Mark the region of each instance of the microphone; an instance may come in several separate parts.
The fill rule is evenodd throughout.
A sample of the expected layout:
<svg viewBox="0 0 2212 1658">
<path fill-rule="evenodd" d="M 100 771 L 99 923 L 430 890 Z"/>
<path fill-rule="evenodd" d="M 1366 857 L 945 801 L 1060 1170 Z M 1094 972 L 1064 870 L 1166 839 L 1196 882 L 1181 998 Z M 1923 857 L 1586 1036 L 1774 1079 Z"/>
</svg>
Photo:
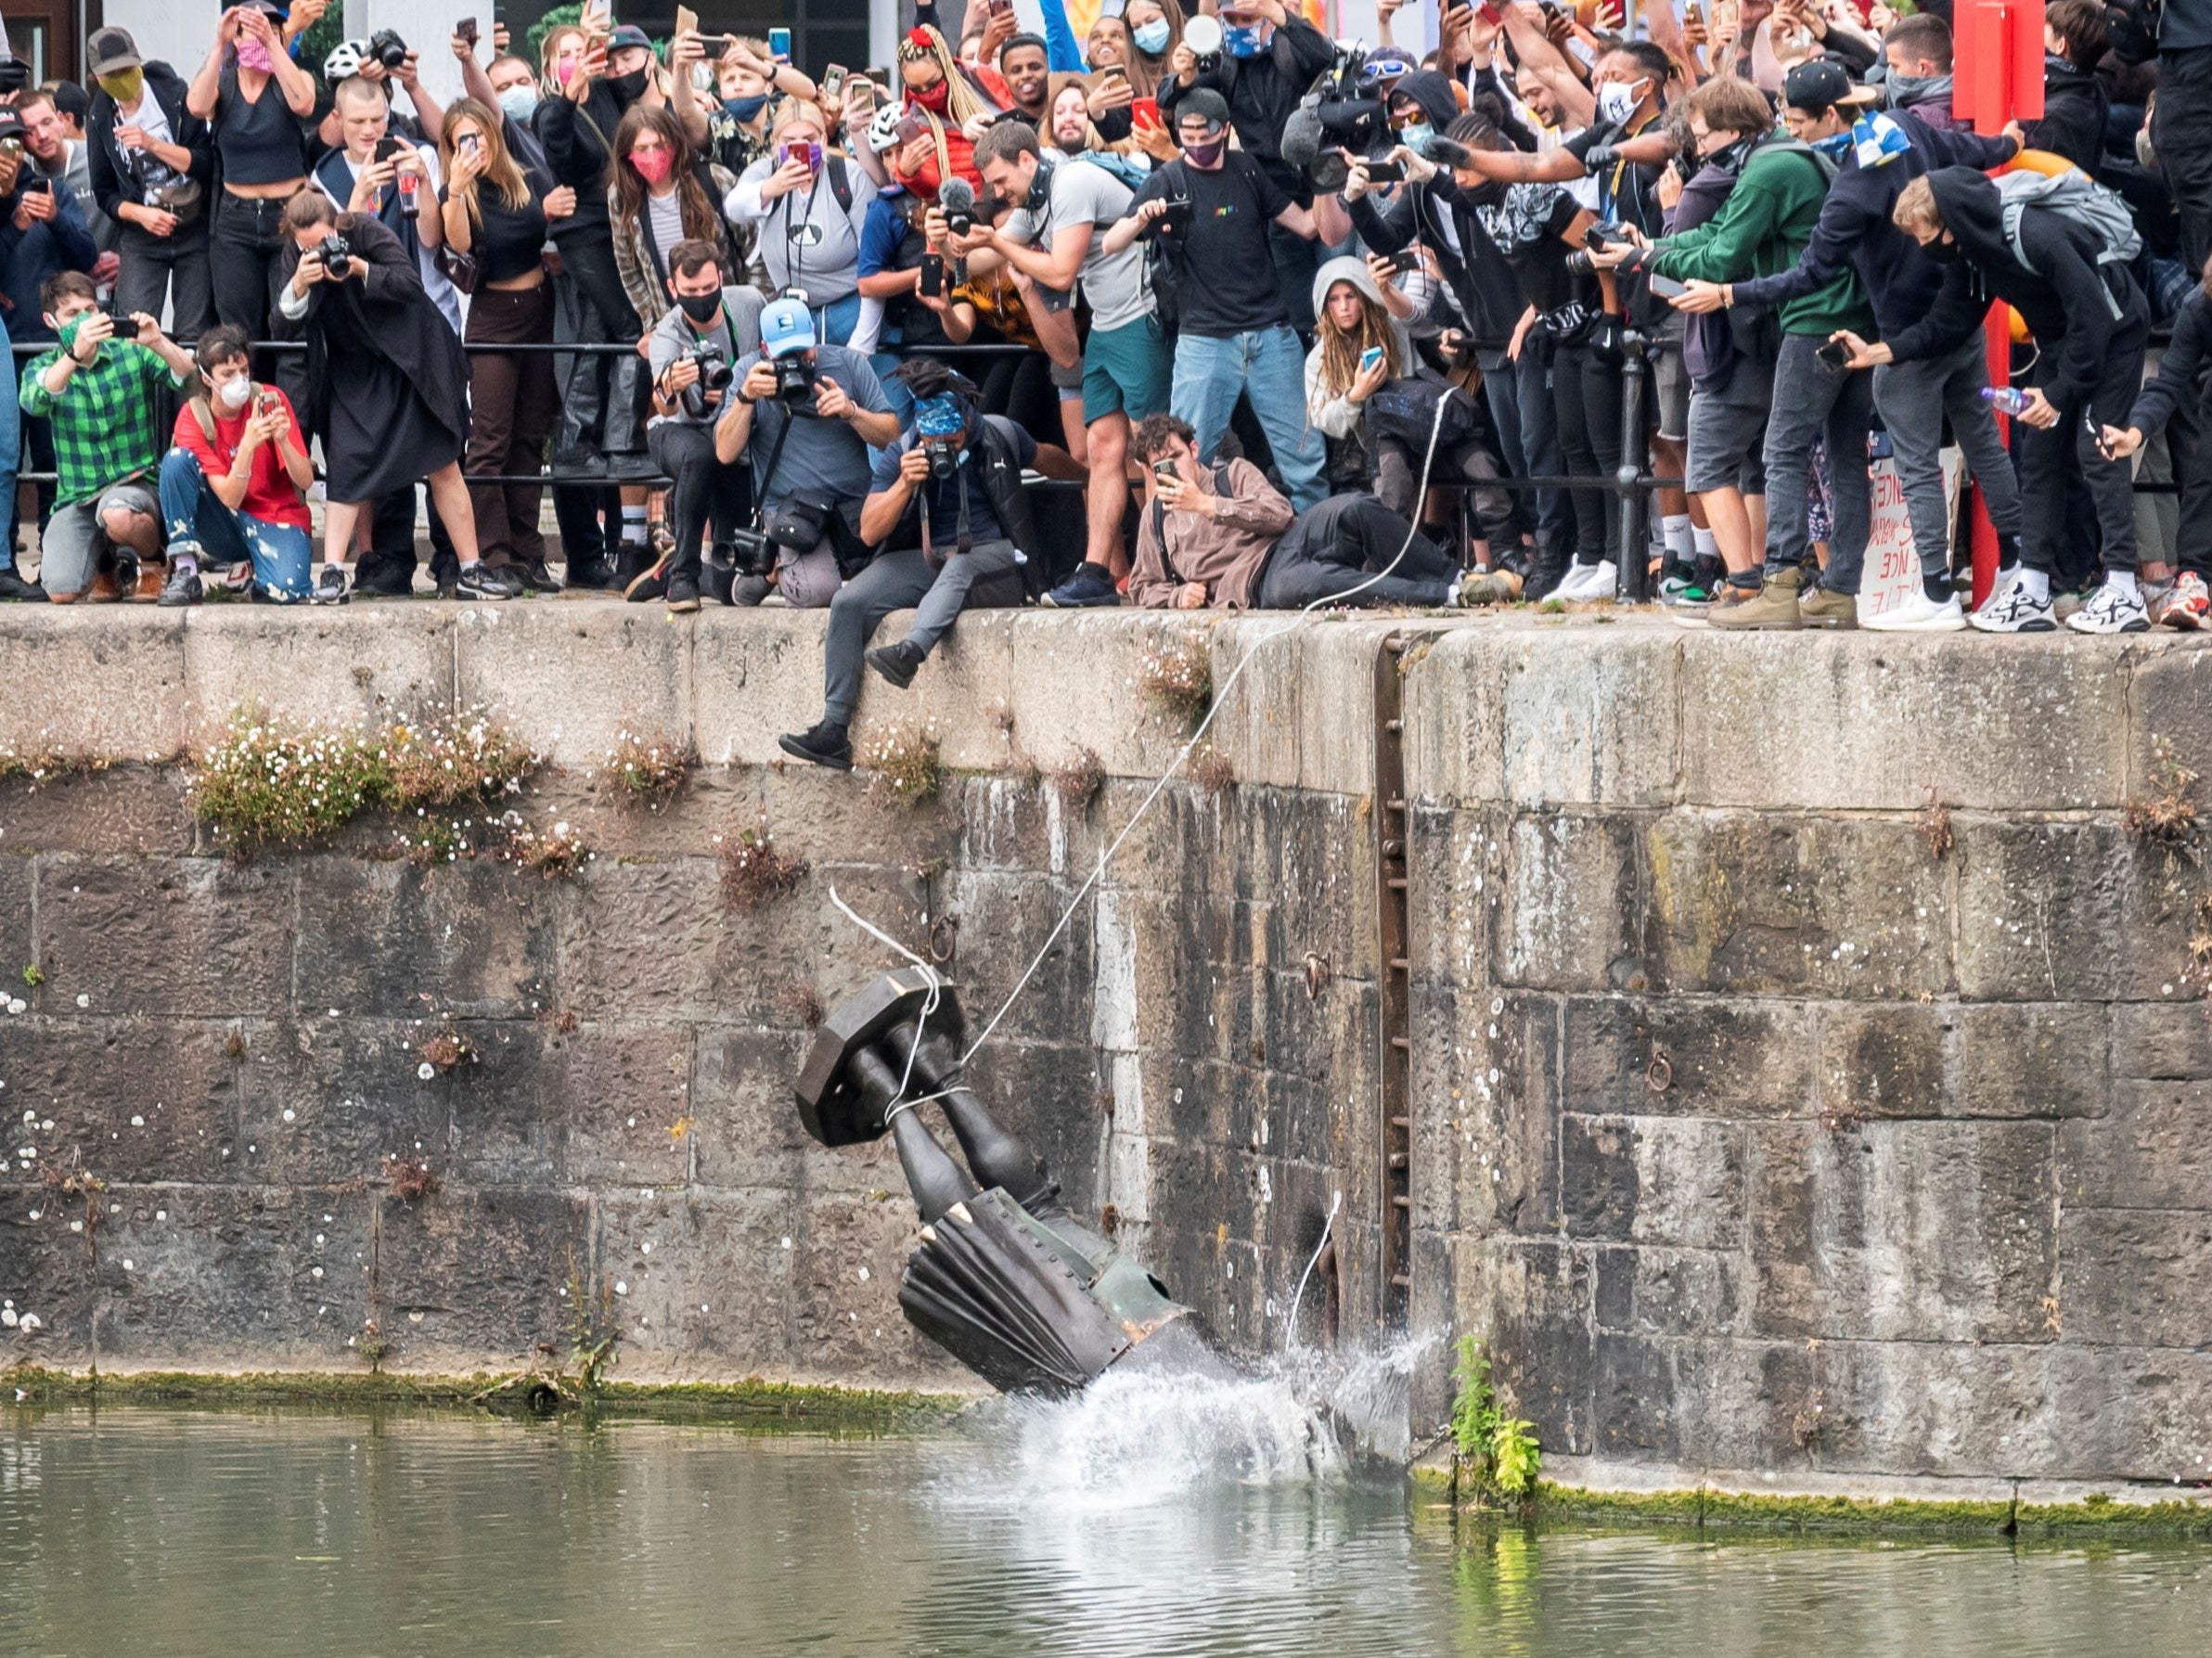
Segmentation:
<svg viewBox="0 0 2212 1658">
<path fill-rule="evenodd" d="M 1284 162 L 1302 169 L 1310 168 L 1322 150 L 1326 133 L 1315 100 L 1310 97 L 1303 100 L 1285 121 L 1280 143 L 1280 154 Z"/>
<path fill-rule="evenodd" d="M 938 204 L 954 236 L 964 236 L 973 227 L 977 201 L 974 189 L 964 178 L 955 176 L 944 180 L 939 186 Z M 953 262 L 955 284 L 963 284 L 968 280 L 966 259 L 956 256 Z"/>
</svg>

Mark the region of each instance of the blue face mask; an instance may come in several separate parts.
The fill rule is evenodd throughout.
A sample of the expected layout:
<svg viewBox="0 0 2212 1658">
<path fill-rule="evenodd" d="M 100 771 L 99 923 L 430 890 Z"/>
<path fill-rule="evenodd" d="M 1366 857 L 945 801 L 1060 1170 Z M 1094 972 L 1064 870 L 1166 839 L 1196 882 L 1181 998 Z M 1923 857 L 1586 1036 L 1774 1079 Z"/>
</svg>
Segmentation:
<svg viewBox="0 0 2212 1658">
<path fill-rule="evenodd" d="M 1165 52 L 1168 46 L 1170 35 L 1169 26 L 1164 19 L 1153 19 L 1138 26 L 1132 31 L 1132 39 L 1137 48 L 1149 56 L 1156 57 Z"/>
<path fill-rule="evenodd" d="M 1426 156 L 1435 135 L 1433 126 L 1425 122 L 1412 122 L 1399 129 L 1396 135 L 1400 143 L 1418 156 Z"/>
<path fill-rule="evenodd" d="M 538 105 L 539 97 L 534 87 L 528 84 L 517 84 L 498 93 L 497 101 L 504 113 L 520 125 L 527 125 Z"/>
<path fill-rule="evenodd" d="M 724 109 L 740 124 L 750 123 L 757 118 L 769 100 L 765 95 L 734 97 L 724 101 Z"/>
<path fill-rule="evenodd" d="M 1231 58 L 1248 59 L 1261 55 L 1267 48 L 1267 43 L 1265 32 L 1261 25 L 1223 25 L 1223 50 Z"/>
</svg>

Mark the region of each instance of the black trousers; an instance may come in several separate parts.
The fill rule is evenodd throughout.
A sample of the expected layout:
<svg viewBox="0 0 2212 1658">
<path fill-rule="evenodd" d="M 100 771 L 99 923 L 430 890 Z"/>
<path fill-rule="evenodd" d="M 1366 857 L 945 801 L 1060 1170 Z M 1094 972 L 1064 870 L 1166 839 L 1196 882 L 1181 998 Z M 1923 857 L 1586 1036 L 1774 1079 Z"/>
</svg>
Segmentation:
<svg viewBox="0 0 2212 1658">
<path fill-rule="evenodd" d="M 1557 347 L 1551 364 L 1551 383 L 1560 452 L 1567 475 L 1612 477 L 1621 458 L 1622 393 L 1620 369 L 1601 362 L 1587 343 Z M 1580 488 L 1572 492 L 1575 521 L 1575 559 L 1582 565 L 1595 565 L 1602 559 L 1620 559 L 1618 513 L 1611 509 L 1616 496 L 1604 488 Z"/>
<path fill-rule="evenodd" d="M 1254 602 L 1260 609 L 1294 610 L 1344 595 L 1397 559 L 1395 569 L 1344 601 L 1355 607 L 1391 606 L 1431 608 L 1447 604 L 1459 569 L 1452 557 L 1370 494 L 1331 496 L 1300 515 L 1278 543 L 1267 562 Z"/>
<path fill-rule="evenodd" d="M 556 441 L 556 458 L 577 460 L 598 451 L 611 455 L 638 455 L 644 451 L 643 419 L 647 389 L 643 360 L 633 353 L 623 358 L 610 353 L 577 353 L 563 375 L 560 424 Z M 556 339 L 563 343 L 618 343 L 633 347 L 645 331 L 623 289 L 610 239 L 573 238 L 559 246 L 563 268 L 556 296 Z"/>
<path fill-rule="evenodd" d="M 283 200 L 242 198 L 218 189 L 208 247 L 213 307 L 220 321 L 245 328 L 251 340 L 269 339 L 281 282 L 279 274 Z M 303 353 L 290 351 L 255 366 L 261 378 L 276 379 L 298 409 L 309 405 Z"/>
<path fill-rule="evenodd" d="M 417 564 L 415 529 L 418 500 L 417 486 L 411 485 L 377 499 L 371 510 L 370 548 L 361 556 L 356 567 L 356 585 L 400 595 L 409 592 Z M 432 546 L 431 572 L 434 580 L 444 584 L 458 575 L 458 556 L 432 498 L 426 502 L 429 536 Z"/>
<path fill-rule="evenodd" d="M 2131 464 L 2105 459 L 2098 447 L 2096 428 L 2103 424 L 2124 427 L 2141 380 L 2146 326 L 2138 320 L 2114 337 L 2088 396 L 2061 404 L 2057 424 L 2043 431 L 2014 421 L 2024 523 L 2022 560 L 2026 567 L 2047 572 L 2058 571 L 2066 540 L 2068 456 L 2074 456 L 2093 507 L 2105 571 L 2134 571 L 2139 563 L 2134 526 Z M 2027 384 L 2047 391 L 2062 350 L 2062 341 L 2047 341 Z"/>
<path fill-rule="evenodd" d="M 209 224 L 204 213 L 199 222 L 166 238 L 156 237 L 139 225 L 127 223 L 119 225 L 119 272 L 115 295 L 116 310 L 125 315 L 141 311 L 161 317 L 166 300 L 173 301 L 171 337 L 189 348 L 217 320 L 212 295 Z"/>
<path fill-rule="evenodd" d="M 485 477 L 534 475 L 539 471 L 558 407 L 552 358 L 543 352 L 504 353 L 478 351 L 469 355 L 471 424 L 464 459 L 482 555 L 490 567 L 541 561 L 546 547 L 537 524 L 543 486 L 535 482 L 504 484 L 478 482 Z M 524 290 L 482 289 L 474 295 L 466 326 L 470 346 L 551 342 L 553 308 L 549 286 Z"/>
<path fill-rule="evenodd" d="M 2157 96 L 2152 124 L 2152 140 L 2179 211 L 2184 260 L 2193 276 L 2200 273 L 2212 251 L 2212 45 L 2160 52 Z"/>
<path fill-rule="evenodd" d="M 696 582 L 701 572 L 702 534 L 711 518 L 718 541 L 742 524 L 750 510 L 750 474 L 745 463 L 725 466 L 715 460 L 712 428 L 664 419 L 654 424 L 648 431 L 649 451 L 655 465 L 674 480 L 670 499 L 675 548 L 670 573 L 688 573 Z"/>
</svg>

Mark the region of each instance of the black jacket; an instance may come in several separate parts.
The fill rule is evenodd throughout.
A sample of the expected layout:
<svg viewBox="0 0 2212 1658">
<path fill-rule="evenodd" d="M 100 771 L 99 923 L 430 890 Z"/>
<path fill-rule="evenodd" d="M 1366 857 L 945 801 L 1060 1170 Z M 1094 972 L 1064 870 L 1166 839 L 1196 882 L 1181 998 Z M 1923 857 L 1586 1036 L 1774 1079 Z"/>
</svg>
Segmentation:
<svg viewBox="0 0 2212 1658">
<path fill-rule="evenodd" d="M 1267 52 L 1247 60 L 1222 55 L 1214 69 L 1200 71 L 1189 89 L 1171 74 L 1162 80 L 1156 93 L 1162 121 L 1174 131 L 1176 104 L 1190 91 L 1208 87 L 1222 94 L 1228 106 L 1233 127 L 1243 148 L 1260 161 L 1272 178 L 1298 203 L 1310 204 L 1314 192 L 1303 171 L 1280 161 L 1280 138 L 1287 120 L 1318 77 L 1334 62 L 1334 46 L 1328 38 L 1294 12 L 1275 29 Z"/>
<path fill-rule="evenodd" d="M 2110 99 L 2103 84 L 2094 74 L 2079 71 L 2064 58 L 2046 56 L 2045 112 L 2041 119 L 2023 123 L 2027 147 L 2060 155 L 2093 177 L 2101 176 Z"/>
<path fill-rule="evenodd" d="M 2199 386 L 2207 363 L 2212 361 L 2212 298 L 2201 285 L 2193 288 L 2174 320 L 2171 338 L 2155 373 L 2145 380 L 2134 405 L 2128 422 L 2150 439 L 2163 431 L 2185 400 L 2193 410 L 2203 394 Z"/>
<path fill-rule="evenodd" d="M 1889 338 L 1892 355 L 1897 362 L 1923 359 L 1949 349 L 1982 320 L 1992 300 L 2002 300 L 2016 308 L 2046 358 L 2056 353 L 2055 378 L 2044 383 L 2045 396 L 2060 406 L 2085 399 L 2104 376 L 2107 357 L 2116 350 L 2140 350 L 2147 328 L 2147 302 L 2123 266 L 2098 263 L 2094 234 L 2049 209 L 2030 207 L 2022 213 L 2019 232 L 2028 263 L 2024 267 L 2004 234 L 2000 192 L 1989 177 L 1973 168 L 1952 167 L 1928 174 L 1940 215 L 1958 251 L 1927 317 Z"/>
<path fill-rule="evenodd" d="M 119 225 L 124 223 L 120 208 L 126 202 L 143 202 L 129 159 L 114 139 L 119 112 L 114 99 L 95 82 L 85 124 L 90 182 L 100 211 Z M 215 185 L 215 158 L 210 125 L 186 109 L 186 82 L 164 62 L 149 61 L 143 66 L 144 84 L 168 120 L 174 141 L 190 153 L 189 176 L 201 185 L 211 209 Z M 199 224 L 208 223 L 204 209 Z"/>
<path fill-rule="evenodd" d="M 611 240 L 611 233 L 607 200 L 611 176 L 611 148 L 616 129 L 627 109 L 605 79 L 595 82 L 581 106 L 549 84 L 533 118 L 535 134 L 542 145 L 547 165 L 558 183 L 576 189 L 576 212 L 552 224 L 551 234 L 556 244 L 576 239 Z"/>
</svg>

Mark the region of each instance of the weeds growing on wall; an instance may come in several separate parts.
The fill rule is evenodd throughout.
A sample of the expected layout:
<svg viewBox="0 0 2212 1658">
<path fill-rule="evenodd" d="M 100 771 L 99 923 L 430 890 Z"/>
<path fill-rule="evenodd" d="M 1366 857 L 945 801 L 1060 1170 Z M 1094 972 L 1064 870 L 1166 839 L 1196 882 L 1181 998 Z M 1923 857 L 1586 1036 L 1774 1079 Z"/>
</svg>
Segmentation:
<svg viewBox="0 0 2212 1658">
<path fill-rule="evenodd" d="M 655 813 L 671 803 L 683 787 L 699 761 L 688 743 L 653 742 L 624 731 L 599 770 L 599 778 L 615 799 L 626 805 Z"/>
<path fill-rule="evenodd" d="M 1236 779 L 1232 763 L 1209 741 L 1190 762 L 1187 770 L 1191 782 L 1208 797 L 1216 797 L 1233 785 Z"/>
<path fill-rule="evenodd" d="M 1522 1504 L 1533 1498 L 1540 1468 L 1540 1451 L 1530 1422 L 1507 1416 L 1498 1405 L 1486 1350 L 1473 1335 L 1460 1337 L 1454 1374 L 1457 1389 L 1452 1407 L 1451 1425 L 1461 1472 L 1472 1477 L 1480 1502 Z"/>
<path fill-rule="evenodd" d="M 809 871 L 806 858 L 783 854 L 776 845 L 764 819 L 759 825 L 727 837 L 717 836 L 722 865 L 721 888 L 725 903 L 732 908 L 746 913 L 796 888 Z"/>
<path fill-rule="evenodd" d="M 933 721 L 900 721 L 870 734 L 861 746 L 855 759 L 900 801 L 916 805 L 940 794 L 948 775 L 941 755 L 940 737 Z"/>
<path fill-rule="evenodd" d="M 2154 739 L 2154 756 L 2148 778 L 2150 793 L 2127 801 L 2121 820 L 2128 833 L 2174 857 L 2194 858 L 2194 846 L 2199 831 L 2198 810 L 2193 797 L 2198 775 L 2179 761 L 2167 738 Z"/>
<path fill-rule="evenodd" d="M 1052 782 L 1064 808 L 1072 813 L 1082 814 L 1088 809 L 1104 787 L 1106 775 L 1102 760 L 1094 749 L 1085 747 L 1053 774 Z"/>
<path fill-rule="evenodd" d="M 567 1304 L 569 1329 L 568 1383 L 578 1397 L 588 1402 L 603 1386 L 606 1370 L 613 1367 L 621 1334 L 612 1290 L 603 1278 L 594 1292 L 584 1282 L 571 1256 L 569 1279 L 561 1292 Z"/>
<path fill-rule="evenodd" d="M 1188 731 L 1195 729 L 1211 706 L 1214 692 L 1211 656 L 1204 636 L 1193 633 L 1175 641 L 1164 642 L 1149 649 L 1141 660 L 1138 674 L 1138 688 L 1167 719 Z"/>
</svg>

